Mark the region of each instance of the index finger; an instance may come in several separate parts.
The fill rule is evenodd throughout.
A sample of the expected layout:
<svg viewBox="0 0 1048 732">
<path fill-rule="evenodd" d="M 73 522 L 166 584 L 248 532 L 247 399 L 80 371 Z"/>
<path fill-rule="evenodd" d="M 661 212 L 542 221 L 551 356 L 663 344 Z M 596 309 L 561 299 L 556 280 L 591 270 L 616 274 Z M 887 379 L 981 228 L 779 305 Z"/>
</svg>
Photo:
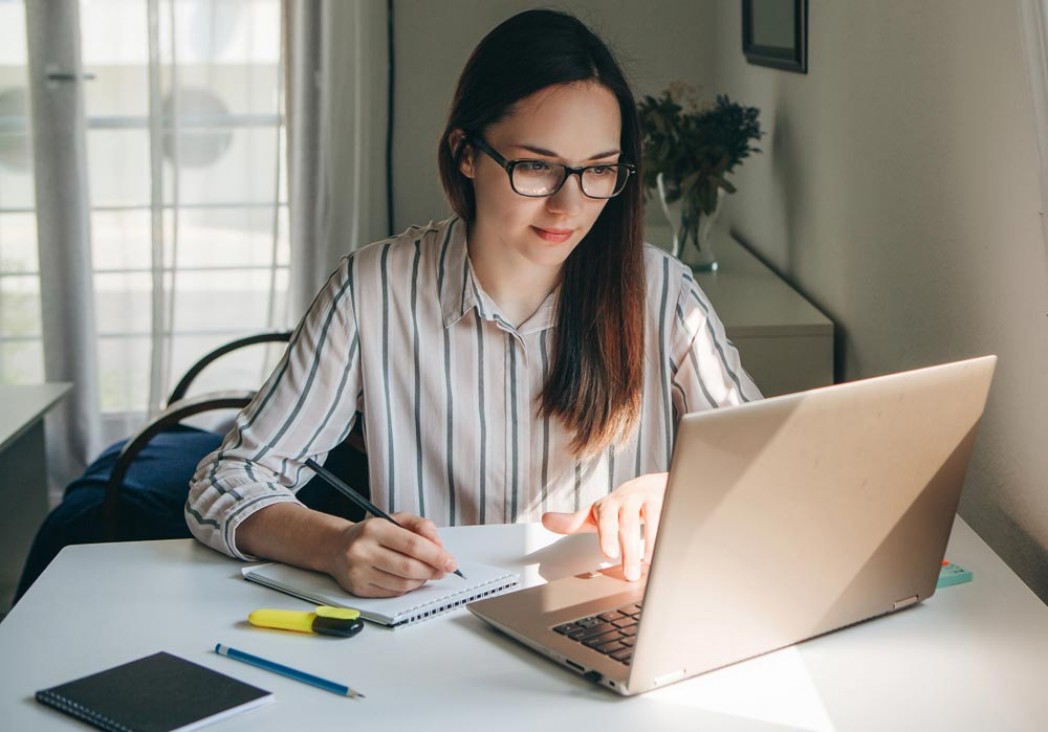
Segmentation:
<svg viewBox="0 0 1048 732">
<path fill-rule="evenodd" d="M 455 559 L 444 549 L 432 530 L 433 538 L 421 532 L 426 530 L 421 522 L 430 523 L 418 516 L 404 520 L 398 517 L 399 526 L 389 523 L 390 531 L 383 533 L 379 543 L 385 548 L 405 555 L 428 565 L 440 573 L 453 571 L 457 566 Z"/>
<path fill-rule="evenodd" d="M 661 504 L 656 504 L 650 501 L 646 501 L 642 508 L 642 516 L 644 523 L 644 544 L 645 562 L 650 566 L 652 559 L 655 545 L 661 516 Z"/>
<path fill-rule="evenodd" d="M 626 578 L 631 581 L 639 580 L 641 574 L 640 567 L 640 542 L 641 538 L 640 525 L 640 513 L 641 507 L 632 501 L 628 501 L 620 508 L 619 523 L 619 534 L 617 538 L 621 544 L 622 566 Z"/>
<path fill-rule="evenodd" d="M 416 533 L 424 536 L 439 546 L 443 548 L 443 542 L 438 532 L 435 524 L 430 520 L 416 514 L 400 512 L 392 515 L 400 526 Z"/>
</svg>

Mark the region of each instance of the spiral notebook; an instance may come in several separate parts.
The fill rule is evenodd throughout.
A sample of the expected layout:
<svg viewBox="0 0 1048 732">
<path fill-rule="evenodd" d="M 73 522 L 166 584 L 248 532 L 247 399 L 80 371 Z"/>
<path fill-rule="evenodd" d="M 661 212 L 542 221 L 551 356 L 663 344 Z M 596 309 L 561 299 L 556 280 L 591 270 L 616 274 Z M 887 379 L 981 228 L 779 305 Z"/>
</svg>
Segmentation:
<svg viewBox="0 0 1048 732">
<path fill-rule="evenodd" d="M 450 573 L 441 580 L 432 580 L 416 590 L 396 598 L 363 598 L 347 593 L 328 575 L 276 563 L 267 563 L 242 568 L 242 575 L 246 579 L 317 604 L 352 608 L 360 611 L 362 617 L 373 622 L 392 627 L 403 626 L 433 617 L 476 600 L 494 596 L 518 588 L 520 575 L 500 568 L 478 563 L 460 563 L 459 568 L 467 580 Z"/>
<path fill-rule="evenodd" d="M 160 652 L 35 693 L 36 700 L 101 729 L 119 732 L 186 732 L 272 701 L 274 694 L 211 669 L 165 652 Z"/>
</svg>

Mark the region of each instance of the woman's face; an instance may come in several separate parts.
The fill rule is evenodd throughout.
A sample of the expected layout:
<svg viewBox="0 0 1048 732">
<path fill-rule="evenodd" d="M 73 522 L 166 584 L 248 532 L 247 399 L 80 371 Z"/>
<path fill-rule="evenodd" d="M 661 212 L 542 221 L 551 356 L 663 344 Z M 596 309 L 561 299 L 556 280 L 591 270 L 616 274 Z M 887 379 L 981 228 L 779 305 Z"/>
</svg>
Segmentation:
<svg viewBox="0 0 1048 732">
<path fill-rule="evenodd" d="M 543 198 L 531 198 L 519 195 L 512 188 L 506 171 L 488 155 L 473 148 L 460 164 L 463 174 L 473 179 L 476 203 L 476 218 L 470 234 L 471 247 L 483 247 L 488 255 L 510 267 L 530 264 L 559 268 L 592 227 L 608 201 L 589 198 L 581 192 L 579 176 L 571 175 L 555 195 Z M 620 154 L 621 116 L 617 99 L 606 87 L 593 82 L 580 82 L 547 87 L 519 101 L 508 116 L 484 130 L 484 140 L 507 160 L 526 158 L 549 161 L 576 167 L 618 162 Z"/>
</svg>

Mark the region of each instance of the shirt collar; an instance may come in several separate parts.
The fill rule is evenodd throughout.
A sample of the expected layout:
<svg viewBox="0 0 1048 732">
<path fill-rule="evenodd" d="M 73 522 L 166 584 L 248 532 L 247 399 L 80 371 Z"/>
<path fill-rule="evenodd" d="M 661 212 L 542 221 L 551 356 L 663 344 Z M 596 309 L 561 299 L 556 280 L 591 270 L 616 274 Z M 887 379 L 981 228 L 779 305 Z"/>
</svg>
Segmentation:
<svg viewBox="0 0 1048 732">
<path fill-rule="evenodd" d="M 560 290 L 559 286 L 550 293 L 533 315 L 516 328 L 505 319 L 494 301 L 483 289 L 473 270 L 468 254 L 467 239 L 467 225 L 460 219 L 454 218 L 449 220 L 443 236 L 438 269 L 438 290 L 444 327 L 449 328 L 459 321 L 472 309 L 476 309 L 482 319 L 494 322 L 504 329 L 524 335 L 553 327 Z"/>
<path fill-rule="evenodd" d="M 449 328 L 457 322 L 471 309 L 476 306 L 476 296 L 471 267 L 469 265 L 466 241 L 466 223 L 456 217 L 446 221 L 446 229 L 443 233 L 437 272 L 437 286 L 444 327 Z"/>
</svg>

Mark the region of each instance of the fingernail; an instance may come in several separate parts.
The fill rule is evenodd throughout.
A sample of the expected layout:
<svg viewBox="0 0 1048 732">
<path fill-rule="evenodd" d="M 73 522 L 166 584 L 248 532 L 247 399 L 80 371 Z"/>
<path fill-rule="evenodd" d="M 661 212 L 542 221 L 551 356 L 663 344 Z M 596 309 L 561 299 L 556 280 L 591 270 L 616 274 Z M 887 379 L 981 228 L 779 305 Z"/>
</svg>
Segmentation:
<svg viewBox="0 0 1048 732">
<path fill-rule="evenodd" d="M 626 578 L 630 581 L 635 581 L 639 579 L 640 573 L 639 568 L 635 566 L 630 566 L 625 569 L 625 574 Z"/>
<path fill-rule="evenodd" d="M 445 571 L 450 572 L 454 572 L 457 566 L 454 560 L 449 559 L 444 565 Z"/>
<path fill-rule="evenodd" d="M 603 548 L 603 551 L 607 557 L 613 559 L 619 557 L 619 547 L 617 543 L 610 543 Z"/>
</svg>

